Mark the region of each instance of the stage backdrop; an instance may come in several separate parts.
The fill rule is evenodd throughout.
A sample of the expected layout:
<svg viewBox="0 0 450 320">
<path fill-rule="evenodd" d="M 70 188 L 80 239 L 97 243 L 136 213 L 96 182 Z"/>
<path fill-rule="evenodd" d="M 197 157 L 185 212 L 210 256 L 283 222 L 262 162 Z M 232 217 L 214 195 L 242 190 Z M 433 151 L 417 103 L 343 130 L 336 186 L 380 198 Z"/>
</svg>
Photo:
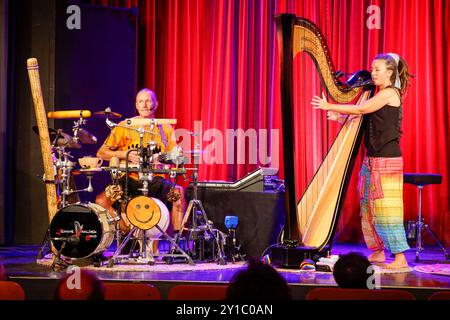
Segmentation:
<svg viewBox="0 0 450 320">
<path fill-rule="evenodd" d="M 429 172 L 443 174 L 443 182 L 440 186 L 426 186 L 423 199 L 425 219 L 444 241 L 450 243 L 450 221 L 449 198 L 449 107 L 449 51 L 446 36 L 449 32 L 450 14 L 449 2 L 442 1 L 403 0 L 381 1 L 271 1 L 229 1 L 209 0 L 187 1 L 130 1 L 98 0 L 97 4 L 139 8 L 139 85 L 155 89 L 160 101 L 159 116 L 179 119 L 178 127 L 194 130 L 194 121 L 201 121 L 203 130 L 214 128 L 224 133 L 226 129 L 280 129 L 280 103 L 274 16 L 278 13 L 291 13 L 309 19 L 320 27 L 325 36 L 337 69 L 350 72 L 369 67 L 371 60 L 377 52 L 396 52 L 406 59 L 415 77 L 405 100 L 402 142 L 406 172 Z M 335 128 L 325 123 L 324 115 L 310 107 L 295 113 L 296 138 L 309 142 L 303 145 L 296 143 L 297 153 L 302 155 L 297 161 L 297 193 L 301 193 L 321 151 L 313 145 L 317 142 L 328 141 L 330 133 L 319 135 L 317 131 L 307 131 L 307 119 L 314 119 L 323 128 Z M 339 225 L 338 240 L 361 241 L 355 171 Z M 201 166 L 201 179 L 236 180 L 257 165 L 256 164 L 205 164 Z M 413 187 L 405 186 L 405 219 L 410 220 L 416 218 L 416 191 Z M 269 156 L 273 150 L 281 155 L 282 148 L 277 149 L 275 144 L 268 144 Z M 297 96 L 306 89 L 301 86 L 296 88 L 297 100 L 305 97 Z M 316 88 L 314 78 L 308 86 L 312 89 Z M 358 159 L 356 166 L 360 165 L 362 159 Z"/>
<path fill-rule="evenodd" d="M 59 0 L 18 0 L 9 2 L 8 18 L 9 22 L 8 45 L 8 108 L 1 111 L 2 153 L 1 157 L 2 201 L 6 207 L 0 211 L 0 219 L 5 222 L 5 244 L 36 244 L 42 241 L 48 226 L 48 218 L 45 197 L 45 186 L 42 180 L 42 159 L 38 137 L 32 129 L 36 122 L 26 64 L 26 60 L 31 57 L 36 57 L 39 63 L 42 88 L 46 110 L 88 109 L 94 112 L 110 107 L 128 117 L 134 115 L 134 96 L 136 91 L 137 31 L 137 10 L 133 9 L 96 6 L 77 3 L 81 10 L 81 20 L 80 29 L 70 29 L 67 22 L 71 12 L 67 13 L 67 9 L 72 2 Z M 92 117 L 84 128 L 96 135 L 98 139 L 97 145 L 86 145 L 80 150 L 70 150 L 76 162 L 77 157 L 95 153 L 109 132 L 103 119 Z M 49 120 L 49 128 L 63 128 L 68 134 L 72 134 L 73 119 L 67 120 Z M 93 179 L 96 193 L 100 193 L 111 179 L 106 172 L 101 174 L 103 179 Z M 81 201 L 94 201 L 95 193 L 85 193 L 80 195 Z M 88 185 L 84 176 L 79 176 L 78 187 L 83 188 Z M 1 31 L 6 29 L 0 28 L 0 40 L 4 39 Z M 1 68 L 4 55 L 3 51 L 0 60 Z M 2 135 L 6 128 L 6 138 Z"/>
<path fill-rule="evenodd" d="M 8 130 L 7 119 L 7 70 L 8 44 L 7 40 L 8 28 L 8 17 L 7 13 L 8 9 L 8 0 L 0 0 L 0 178 L 0 245 L 4 244 L 6 239 L 5 228 L 5 204 L 6 196 L 5 198 L 6 177 L 5 179 L 6 163 L 7 159 L 5 155 L 6 148 L 7 128 Z"/>
<path fill-rule="evenodd" d="M 81 4 L 77 1 L 64 1 L 58 0 L 56 12 L 55 73 L 55 110 L 66 110 L 87 109 L 93 113 L 104 110 L 108 107 L 126 117 L 134 116 L 135 95 L 137 86 L 137 9 L 118 8 Z M 98 141 L 96 144 L 84 144 L 81 149 L 70 150 L 74 160 L 84 156 L 94 156 L 110 132 L 104 119 L 93 116 L 82 127 L 95 135 Z M 79 199 L 84 202 L 88 201 L 95 202 L 96 195 L 105 189 L 106 185 L 111 183 L 110 173 L 102 172 L 95 175 L 92 181 L 94 192 L 90 193 L 83 192 L 79 194 Z M 73 4 L 77 5 L 80 9 L 80 29 L 70 29 L 65 27 L 69 16 L 66 12 L 68 7 Z M 72 134 L 73 119 L 55 120 L 55 128 L 63 128 L 65 132 Z M 80 175 L 75 177 L 77 189 L 85 189 L 88 184 L 86 176 Z M 75 168 L 80 168 L 78 163 Z"/>
</svg>

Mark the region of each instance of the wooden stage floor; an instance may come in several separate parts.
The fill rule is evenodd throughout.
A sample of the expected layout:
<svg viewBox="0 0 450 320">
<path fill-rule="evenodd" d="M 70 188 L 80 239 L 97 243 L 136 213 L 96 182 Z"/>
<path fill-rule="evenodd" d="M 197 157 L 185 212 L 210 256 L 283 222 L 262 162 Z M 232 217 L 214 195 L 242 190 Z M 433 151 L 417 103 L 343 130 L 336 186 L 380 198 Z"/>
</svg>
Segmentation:
<svg viewBox="0 0 450 320">
<path fill-rule="evenodd" d="M 58 280 L 66 273 L 53 271 L 49 268 L 36 263 L 36 256 L 39 249 L 39 245 L 25 245 L 10 247 L 0 247 L 0 257 L 11 280 L 18 282 L 24 287 L 27 300 L 44 300 L 51 299 Z M 225 285 L 230 282 L 233 275 L 240 269 L 236 268 L 218 270 L 174 271 L 171 272 L 143 271 L 126 272 L 122 271 L 95 271 L 98 277 L 105 281 L 130 281 L 149 282 L 160 290 L 162 299 L 166 299 L 170 288 L 181 283 L 193 284 L 198 283 L 221 284 Z M 392 288 L 408 290 L 415 295 L 418 300 L 425 300 L 435 291 L 450 290 L 450 276 L 429 274 L 413 271 L 405 273 L 381 274 L 380 283 L 382 288 Z M 331 273 L 305 273 L 280 271 L 288 283 L 292 291 L 293 298 L 297 300 L 303 300 L 310 289 L 317 287 L 337 286 Z M 415 250 L 410 248 L 406 255 L 412 269 L 417 265 L 432 264 L 438 263 L 443 264 L 450 263 L 437 247 L 427 247 L 420 257 L 424 260 L 417 264 L 414 262 Z M 337 255 L 355 251 L 361 252 L 368 255 L 368 251 L 363 244 L 350 244 L 334 243 L 332 253 Z"/>
</svg>

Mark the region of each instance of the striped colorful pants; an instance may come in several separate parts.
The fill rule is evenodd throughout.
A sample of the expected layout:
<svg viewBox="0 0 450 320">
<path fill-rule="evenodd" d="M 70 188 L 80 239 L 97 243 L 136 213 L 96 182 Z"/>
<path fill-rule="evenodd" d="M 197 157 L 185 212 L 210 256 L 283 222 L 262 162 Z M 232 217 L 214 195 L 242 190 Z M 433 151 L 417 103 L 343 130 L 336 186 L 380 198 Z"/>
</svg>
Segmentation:
<svg viewBox="0 0 450 320">
<path fill-rule="evenodd" d="M 403 221 L 403 157 L 387 158 L 366 157 L 363 162 L 359 177 L 358 189 L 360 194 L 361 218 L 363 235 L 368 248 L 374 251 L 388 249 L 394 254 L 403 252 L 409 248 L 406 240 L 406 236 Z"/>
</svg>

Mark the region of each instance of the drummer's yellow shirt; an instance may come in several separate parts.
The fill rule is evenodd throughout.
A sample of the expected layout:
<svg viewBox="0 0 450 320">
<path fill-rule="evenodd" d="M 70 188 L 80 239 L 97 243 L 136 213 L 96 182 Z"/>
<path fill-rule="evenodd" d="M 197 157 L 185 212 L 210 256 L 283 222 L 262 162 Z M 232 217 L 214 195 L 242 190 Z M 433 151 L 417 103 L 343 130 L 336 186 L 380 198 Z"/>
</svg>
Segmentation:
<svg viewBox="0 0 450 320">
<path fill-rule="evenodd" d="M 118 127 L 121 126 L 127 126 L 125 121 L 121 121 L 117 127 L 114 127 L 110 134 L 105 141 L 104 144 L 114 150 L 122 151 L 137 148 L 140 143 L 140 134 L 135 130 L 131 130 L 130 128 Z M 145 148 L 151 141 L 157 142 L 157 147 L 163 153 L 170 152 L 176 145 L 176 140 L 174 130 L 172 126 L 168 124 L 154 126 L 153 130 L 150 130 L 150 126 L 145 126 L 144 130 L 150 132 L 145 132 L 143 138 L 143 144 Z"/>
<path fill-rule="evenodd" d="M 176 142 L 174 130 L 172 126 L 168 124 L 154 126 L 153 130 L 150 131 L 150 126 L 145 126 L 143 130 L 151 132 L 145 132 L 143 138 L 143 143 L 145 147 L 149 142 L 154 141 L 156 142 L 162 153 L 171 151 L 176 146 Z M 140 137 L 138 132 L 129 128 L 120 127 L 116 126 L 112 131 L 105 141 L 104 144 L 114 149 L 122 151 L 137 147 L 140 142 Z M 126 126 L 126 122 L 124 120 L 118 124 L 121 126 Z"/>
</svg>

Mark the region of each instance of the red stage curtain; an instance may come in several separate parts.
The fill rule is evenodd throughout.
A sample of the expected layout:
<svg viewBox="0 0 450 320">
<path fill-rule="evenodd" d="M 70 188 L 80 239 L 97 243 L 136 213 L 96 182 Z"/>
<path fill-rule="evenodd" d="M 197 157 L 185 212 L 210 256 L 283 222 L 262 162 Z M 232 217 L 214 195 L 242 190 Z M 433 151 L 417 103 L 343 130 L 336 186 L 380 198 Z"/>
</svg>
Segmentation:
<svg viewBox="0 0 450 320">
<path fill-rule="evenodd" d="M 406 172 L 424 172 L 443 174 L 443 184 L 424 188 L 423 205 L 425 218 L 442 240 L 450 244 L 450 230 L 449 170 L 450 145 L 449 108 L 450 104 L 449 52 L 447 35 L 450 31 L 450 4 L 444 0 L 428 1 L 422 0 L 350 1 L 327 0 L 281 1 L 232 1 L 208 0 L 128 1 L 100 0 L 93 3 L 126 7 L 137 6 L 140 12 L 139 45 L 140 58 L 139 71 L 140 86 L 154 88 L 159 98 L 160 107 L 158 116 L 178 119 L 178 128 L 194 130 L 194 121 L 202 121 L 203 132 L 212 127 L 224 133 L 226 129 L 280 129 L 280 102 L 274 17 L 278 13 L 292 13 L 310 20 L 319 26 L 327 40 L 336 68 L 345 72 L 369 69 L 371 61 L 378 52 L 396 52 L 406 59 L 414 78 L 404 104 L 403 132 L 402 143 Z M 303 189 L 312 168 L 338 127 L 328 123 L 320 112 L 304 105 L 303 110 L 295 110 L 296 142 L 297 151 L 313 149 L 297 161 L 298 190 Z M 356 188 L 356 174 L 362 162 L 359 157 L 338 228 L 338 241 L 361 241 L 361 236 Z M 223 164 L 202 164 L 200 179 L 235 180 L 254 168 L 256 164 L 229 165 Z M 416 188 L 405 185 L 405 220 L 416 219 L 417 202 Z M 366 10 L 371 4 L 380 7 L 381 29 L 370 29 L 365 25 L 370 15 Z M 305 92 L 319 88 L 313 83 L 295 88 L 295 100 L 305 100 Z M 296 65 L 311 69 L 307 62 L 296 61 Z M 327 133 L 317 137 L 317 128 L 324 128 Z M 268 155 L 277 150 L 276 145 L 269 145 Z M 211 143 L 204 136 L 203 149 Z M 282 146 L 279 152 L 281 162 Z M 305 119 L 315 120 L 305 123 Z"/>
</svg>

